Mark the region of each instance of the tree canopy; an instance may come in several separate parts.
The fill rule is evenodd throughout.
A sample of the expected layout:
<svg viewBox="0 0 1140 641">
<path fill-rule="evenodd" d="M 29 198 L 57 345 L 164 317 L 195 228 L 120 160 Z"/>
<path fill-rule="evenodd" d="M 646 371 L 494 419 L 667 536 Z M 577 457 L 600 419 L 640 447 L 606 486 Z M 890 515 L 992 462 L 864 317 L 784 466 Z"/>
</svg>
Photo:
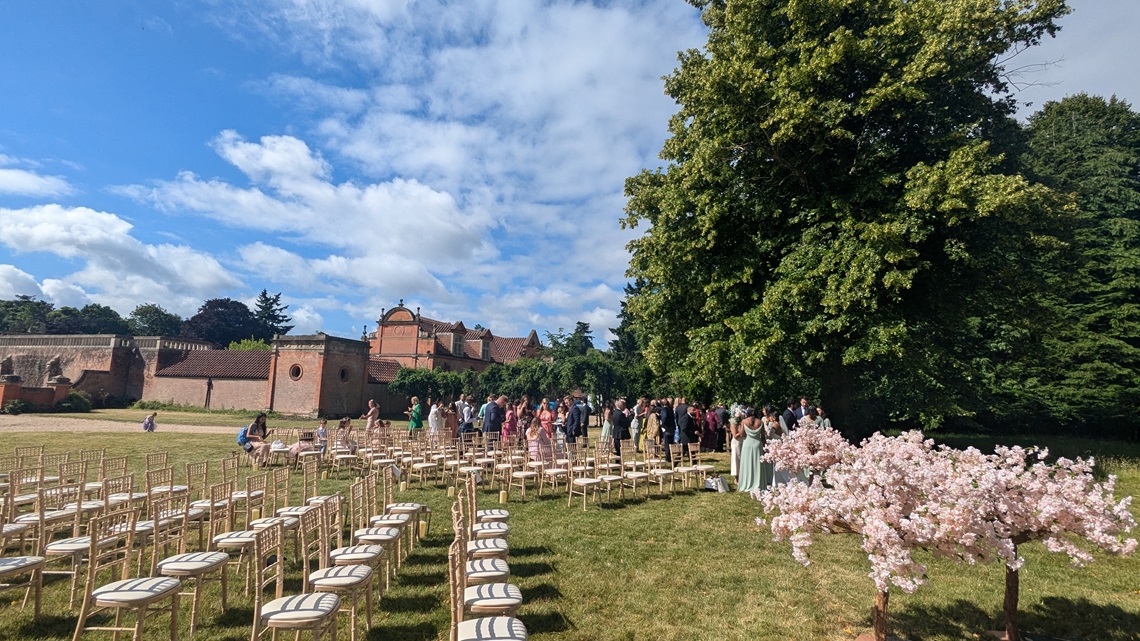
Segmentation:
<svg viewBox="0 0 1140 641">
<path fill-rule="evenodd" d="M 693 0 L 710 31 L 706 49 L 682 52 L 679 68 L 666 78 L 666 91 L 679 105 L 660 156 L 669 165 L 628 179 L 627 226 L 649 225 L 645 234 L 631 242 L 630 276 L 644 284 L 627 301 L 636 329 L 648 338 L 645 355 L 653 370 L 685 387 L 704 385 L 741 398 L 773 398 L 802 392 L 823 399 L 838 424 L 865 430 L 891 419 L 929 424 L 980 410 L 993 363 L 1035 323 L 1030 294 L 1043 286 L 1024 258 L 1054 244 L 1066 211 L 1052 191 L 1021 176 L 1007 154 L 1017 131 L 1001 59 L 1055 33 L 1057 19 L 1068 11 L 1063 0 L 980 2 L 973 0 L 835 0 L 807 3 L 784 0 Z"/>
<path fill-rule="evenodd" d="M 244 303 L 226 298 L 206 300 L 197 313 L 182 323 L 181 333 L 183 337 L 210 341 L 222 346 L 248 339 L 265 339 L 264 329 Z"/>
<path fill-rule="evenodd" d="M 286 313 L 288 306 L 281 303 L 281 292 L 270 296 L 264 288 L 258 296 L 253 314 L 260 327 L 259 337 L 266 340 L 270 339 L 275 335 L 285 335 L 294 327 L 288 323 L 292 320 Z"/>
<path fill-rule="evenodd" d="M 179 335 L 183 319 L 178 315 L 168 311 L 155 303 L 145 303 L 137 306 L 130 314 L 127 320 L 129 328 L 131 334 L 137 336 L 166 336 L 173 337 Z"/>
</svg>

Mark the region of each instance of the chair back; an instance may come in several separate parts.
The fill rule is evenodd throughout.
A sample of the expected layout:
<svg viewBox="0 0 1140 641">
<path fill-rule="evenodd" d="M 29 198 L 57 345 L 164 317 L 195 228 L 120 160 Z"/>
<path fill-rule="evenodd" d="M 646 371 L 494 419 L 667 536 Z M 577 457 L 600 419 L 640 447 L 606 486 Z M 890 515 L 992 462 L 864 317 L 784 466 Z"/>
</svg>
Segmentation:
<svg viewBox="0 0 1140 641">
<path fill-rule="evenodd" d="M 209 529 L 211 542 L 216 537 L 233 529 L 234 521 L 234 504 L 231 498 L 234 488 L 232 481 L 212 484 L 209 491 L 210 513 Z"/>
<path fill-rule="evenodd" d="M 309 576 L 313 569 L 324 567 L 328 565 L 328 537 L 324 535 L 327 530 L 323 506 L 318 509 L 307 510 L 301 513 L 299 519 L 298 534 L 300 538 L 302 571 L 302 591 L 308 591 Z"/>
<path fill-rule="evenodd" d="M 104 457 L 100 462 L 100 479 L 125 476 L 127 473 L 128 459 L 125 455 L 120 457 Z"/>
<path fill-rule="evenodd" d="M 153 521 L 152 542 L 152 553 L 150 563 L 150 576 L 156 576 L 158 560 L 171 555 L 171 548 L 178 553 L 186 552 L 185 540 L 188 532 L 189 506 L 189 497 L 185 494 L 166 494 L 152 500 L 151 507 L 151 517 Z"/>
<path fill-rule="evenodd" d="M 222 459 L 221 463 L 222 477 L 222 482 L 233 482 L 236 487 L 238 472 L 238 468 L 240 464 L 241 458 L 235 454 Z"/>
<path fill-rule="evenodd" d="M 106 457 L 106 448 L 100 448 L 98 449 L 82 449 L 79 451 L 80 459 L 89 463 L 93 467 L 101 462 Z"/>
<path fill-rule="evenodd" d="M 138 517 L 138 510 L 134 508 L 125 508 L 107 512 L 91 520 L 88 527 L 89 546 L 87 554 L 88 568 L 84 592 L 84 603 L 89 602 L 96 583 L 96 578 L 101 571 L 110 570 L 114 580 L 124 580 L 130 578 L 131 559 L 134 534 Z M 114 575 L 117 567 L 119 576 Z"/>
<path fill-rule="evenodd" d="M 33 446 L 20 446 L 15 448 L 15 455 L 18 457 L 36 456 L 37 458 L 44 453 L 44 445 L 35 445 Z"/>
<path fill-rule="evenodd" d="M 251 474 L 246 479 L 245 512 L 245 525 L 246 529 L 250 529 L 249 523 L 254 519 L 254 509 L 264 511 L 268 478 L 268 473 L 263 472 L 256 474 Z"/>
<path fill-rule="evenodd" d="M 69 483 L 39 488 L 35 504 L 35 512 L 37 516 L 37 529 L 41 551 L 57 534 L 62 533 L 69 537 L 79 537 L 82 511 L 77 507 L 83 496 L 81 483 Z M 76 504 L 75 509 L 68 509 L 69 504 Z"/>
<path fill-rule="evenodd" d="M 368 527 L 370 514 L 368 507 L 368 502 L 367 491 L 365 485 L 366 481 L 362 479 L 355 482 L 350 486 L 349 497 L 349 505 L 350 521 L 349 526 L 352 531 Z"/>
<path fill-rule="evenodd" d="M 290 505 L 291 485 L 291 470 L 287 467 L 279 467 L 273 469 L 269 476 L 269 480 L 267 492 L 267 505 L 266 514 L 271 515 L 276 514 L 277 509 Z"/>
<path fill-rule="evenodd" d="M 169 462 L 169 452 L 155 452 L 146 454 L 146 467 L 147 471 L 155 469 L 167 467 Z"/>
<path fill-rule="evenodd" d="M 174 480 L 172 467 L 151 468 L 148 464 L 148 468 L 145 474 L 147 496 L 152 496 L 160 490 L 164 494 L 172 493 Z"/>
<path fill-rule="evenodd" d="M 61 465 L 67 463 L 70 459 L 70 453 L 68 452 L 63 453 L 45 454 L 41 456 L 40 465 L 46 470 L 56 470 Z"/>
<path fill-rule="evenodd" d="M 322 512 L 326 529 L 325 534 L 325 538 L 329 545 L 337 548 L 342 547 L 344 532 L 344 523 L 343 496 L 338 493 L 328 496 L 321 505 L 321 512 Z M 335 537 L 335 544 L 333 541 Z"/>
<path fill-rule="evenodd" d="M 134 474 L 124 474 L 119 476 L 105 477 L 102 481 L 102 496 L 104 501 L 109 501 L 112 494 L 129 495 L 134 492 Z M 130 503 L 129 498 L 123 503 Z"/>
<path fill-rule="evenodd" d="M 270 586 L 274 587 L 274 598 L 281 598 L 283 594 L 284 568 L 283 525 L 278 522 L 255 532 L 253 549 L 254 583 L 254 610 L 255 630 L 260 628 L 260 611 L 265 602 L 264 590 Z M 256 631 L 252 638 L 257 639 Z"/>
<path fill-rule="evenodd" d="M 60 479 L 60 483 L 77 483 L 82 486 L 87 482 L 88 461 L 78 460 L 61 464 L 58 468 L 58 474 Z"/>
<path fill-rule="evenodd" d="M 302 481 L 301 504 L 305 503 L 308 499 L 319 495 L 318 487 L 320 478 L 320 460 L 304 460 L 302 463 Z"/>
<path fill-rule="evenodd" d="M 207 500 L 209 497 L 209 460 L 205 461 L 186 463 L 186 475 L 188 490 L 188 495 L 191 500 Z"/>
</svg>

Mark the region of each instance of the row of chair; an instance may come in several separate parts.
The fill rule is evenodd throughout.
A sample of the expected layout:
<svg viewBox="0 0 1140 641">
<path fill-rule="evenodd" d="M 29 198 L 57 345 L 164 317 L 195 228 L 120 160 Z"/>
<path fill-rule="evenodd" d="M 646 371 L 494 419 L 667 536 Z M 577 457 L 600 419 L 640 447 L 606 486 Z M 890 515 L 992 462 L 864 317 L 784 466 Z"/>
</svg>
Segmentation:
<svg viewBox="0 0 1140 641">
<path fill-rule="evenodd" d="M 448 551 L 449 585 L 451 616 L 450 641 L 478 641 L 488 639 L 504 641 L 519 641 L 527 639 L 528 633 L 523 622 L 514 616 L 523 603 L 521 589 L 510 583 L 509 546 L 506 538 L 509 533 L 509 513 L 504 509 L 477 510 L 477 479 L 471 475 L 460 489 L 452 508 L 454 537 Z"/>
</svg>

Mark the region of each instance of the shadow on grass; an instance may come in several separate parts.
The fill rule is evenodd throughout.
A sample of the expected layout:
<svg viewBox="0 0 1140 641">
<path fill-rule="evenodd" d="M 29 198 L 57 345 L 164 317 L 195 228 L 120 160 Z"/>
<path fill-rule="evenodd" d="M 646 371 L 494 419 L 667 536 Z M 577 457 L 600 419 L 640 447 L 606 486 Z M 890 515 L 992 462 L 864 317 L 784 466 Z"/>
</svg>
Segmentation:
<svg viewBox="0 0 1140 641">
<path fill-rule="evenodd" d="M 948 605 L 934 606 L 923 606 L 911 605 L 901 608 L 896 608 L 889 611 L 890 632 L 914 641 L 920 641 L 934 637 L 970 639 L 976 633 L 996 629 L 1001 625 L 1000 621 L 971 602 L 959 599 Z M 863 622 L 867 627 L 873 624 L 869 613 Z"/>
<path fill-rule="evenodd" d="M 380 610 L 391 612 L 430 612 L 440 605 L 440 599 L 436 596 L 431 595 L 411 596 L 393 596 L 386 594 L 380 601 Z"/>
<path fill-rule="evenodd" d="M 563 595 L 561 591 L 554 585 L 549 583 L 543 583 L 523 591 L 523 603 L 530 603 L 547 600 L 554 601 L 561 599 Z"/>
<path fill-rule="evenodd" d="M 432 625 L 427 623 L 420 623 L 412 625 L 382 625 L 373 627 L 368 633 L 366 638 L 370 641 L 435 641 L 439 638 L 437 629 Z"/>
<path fill-rule="evenodd" d="M 520 577 L 532 577 L 545 575 L 553 572 L 554 568 L 551 564 L 543 562 L 531 562 L 529 563 L 520 563 L 511 565 L 511 574 Z"/>
<path fill-rule="evenodd" d="M 560 612 L 545 612 L 543 613 L 525 614 L 518 617 L 524 624 L 529 635 L 544 633 L 562 632 L 570 629 L 573 627 L 569 620 Z"/>
<path fill-rule="evenodd" d="M 1043 641 L 1055 639 L 1065 639 L 1071 641 L 1136 641 L 1140 625 L 1140 613 L 1126 610 L 1114 605 L 1096 604 L 1086 599 L 1075 600 L 1061 597 L 1046 597 L 1039 603 L 1020 611 L 1020 626 L 1026 639 Z M 986 611 L 967 601 L 958 600 L 948 605 L 935 607 L 909 606 L 890 613 L 894 631 L 914 641 L 935 637 L 952 638 L 968 638 L 987 631 L 1004 629 L 1004 618 L 996 605 L 993 612 Z M 865 624 L 870 625 L 869 616 Z"/>
<path fill-rule="evenodd" d="M 525 547 L 521 547 L 510 549 L 510 556 L 513 557 L 532 556 L 539 555 L 551 554 L 552 550 L 546 546 L 529 546 Z"/>
<path fill-rule="evenodd" d="M 44 638 L 55 637 L 70 638 L 74 632 L 77 624 L 77 616 L 53 616 L 41 610 L 41 616 L 38 622 L 31 622 L 32 606 L 30 602 L 25 611 L 28 618 L 26 623 L 20 627 L 21 638 Z M 88 625 L 110 625 L 114 618 L 106 615 L 105 617 L 90 617 Z M 19 607 L 20 602 L 18 599 L 14 607 Z"/>
<path fill-rule="evenodd" d="M 1075 600 L 1062 597 L 1044 597 L 1042 601 L 1022 613 L 1021 626 L 1023 630 L 1088 641 L 1135 641 L 1140 633 L 1140 612 L 1126 610 L 1114 605 L 1095 604 L 1086 599 Z"/>
<path fill-rule="evenodd" d="M 447 581 L 446 573 L 440 572 L 432 572 L 434 573 L 414 574 L 410 574 L 399 576 L 392 583 L 407 586 L 437 586 Z"/>
<path fill-rule="evenodd" d="M 402 564 L 405 566 L 415 566 L 441 564 L 446 561 L 446 556 L 439 554 L 414 554 L 403 560 Z"/>
</svg>

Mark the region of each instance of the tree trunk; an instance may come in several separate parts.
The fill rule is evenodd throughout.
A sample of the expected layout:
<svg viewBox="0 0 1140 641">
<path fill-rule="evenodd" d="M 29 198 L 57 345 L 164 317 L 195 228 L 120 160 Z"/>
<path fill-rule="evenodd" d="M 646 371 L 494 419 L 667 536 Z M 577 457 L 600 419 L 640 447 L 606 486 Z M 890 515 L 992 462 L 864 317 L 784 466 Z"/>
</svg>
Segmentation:
<svg viewBox="0 0 1140 641">
<path fill-rule="evenodd" d="M 1003 607 L 1005 620 L 1006 641 L 1023 641 L 1018 623 L 1019 579 L 1019 571 L 1010 569 L 1007 564 L 1005 578 L 1005 590 Z M 1014 552 L 1016 558 L 1016 546 Z"/>
<path fill-rule="evenodd" d="M 889 594 L 887 591 L 879 591 L 876 596 L 875 606 L 873 610 L 873 630 L 875 641 L 886 641 L 887 637 L 887 617 Z"/>
<path fill-rule="evenodd" d="M 820 377 L 823 396 L 820 401 L 831 421 L 833 427 L 841 432 L 849 438 L 869 435 L 868 427 L 862 422 L 869 420 L 855 410 L 853 397 L 855 385 L 849 369 L 842 362 L 841 353 L 837 352 L 828 359 Z"/>
</svg>

